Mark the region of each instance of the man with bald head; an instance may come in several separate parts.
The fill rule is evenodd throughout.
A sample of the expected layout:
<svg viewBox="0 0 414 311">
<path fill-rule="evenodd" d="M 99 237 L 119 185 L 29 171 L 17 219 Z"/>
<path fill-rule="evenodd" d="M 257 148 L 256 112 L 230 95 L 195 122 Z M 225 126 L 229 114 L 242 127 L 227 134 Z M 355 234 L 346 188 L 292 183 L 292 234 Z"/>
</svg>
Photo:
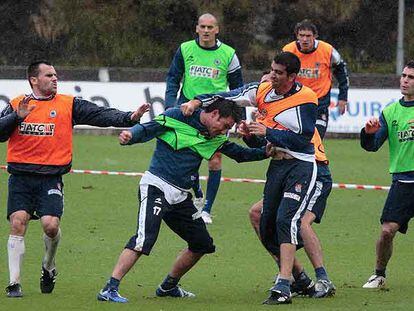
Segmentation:
<svg viewBox="0 0 414 311">
<path fill-rule="evenodd" d="M 197 35 L 196 39 L 182 43 L 178 49 L 174 57 L 168 72 L 166 80 L 165 107 L 167 109 L 180 106 L 183 103 L 192 99 L 197 95 L 201 94 L 222 92 L 243 86 L 243 81 L 240 63 L 234 49 L 218 40 L 217 37 L 219 30 L 218 22 L 216 17 L 209 13 L 205 13 L 198 18 L 198 22 L 196 26 L 196 31 Z M 221 176 L 221 153 L 216 153 L 209 161 L 209 176 L 207 186 L 206 199 L 203 205 L 203 193 L 200 186 L 198 176 L 192 176 L 194 183 L 193 189 L 195 194 L 195 198 L 194 202 L 197 208 L 203 208 L 202 218 L 206 224 L 211 224 L 212 220 L 210 215 L 212 206 L 219 188 Z M 181 88 L 180 95 L 177 97 L 180 87 L 181 82 Z"/>
</svg>

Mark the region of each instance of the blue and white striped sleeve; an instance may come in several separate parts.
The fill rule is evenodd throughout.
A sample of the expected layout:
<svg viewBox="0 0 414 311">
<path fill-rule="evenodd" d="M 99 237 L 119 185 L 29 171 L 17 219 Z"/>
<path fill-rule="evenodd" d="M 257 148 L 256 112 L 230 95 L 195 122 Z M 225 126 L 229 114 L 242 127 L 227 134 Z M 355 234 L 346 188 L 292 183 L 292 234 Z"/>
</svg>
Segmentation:
<svg viewBox="0 0 414 311">
<path fill-rule="evenodd" d="M 257 106 L 256 97 L 257 92 L 259 83 L 255 82 L 254 83 L 250 83 L 243 86 L 239 88 L 226 92 L 217 93 L 213 94 L 204 94 L 196 96 L 195 98 L 201 101 L 203 107 L 209 106 L 215 99 L 215 98 L 220 97 L 235 101 L 238 104 L 243 107 L 250 106 Z"/>
</svg>

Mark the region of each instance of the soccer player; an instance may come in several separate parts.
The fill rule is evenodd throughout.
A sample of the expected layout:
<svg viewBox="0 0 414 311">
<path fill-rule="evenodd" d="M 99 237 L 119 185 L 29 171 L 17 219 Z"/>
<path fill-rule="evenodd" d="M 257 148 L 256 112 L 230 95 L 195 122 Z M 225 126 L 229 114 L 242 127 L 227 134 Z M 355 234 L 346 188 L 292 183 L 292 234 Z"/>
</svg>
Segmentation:
<svg viewBox="0 0 414 311">
<path fill-rule="evenodd" d="M 257 107 L 262 118 L 273 121 L 272 126 L 254 122 L 248 125 L 248 129 L 251 134 L 265 137 L 267 141 L 273 144 L 278 154 L 270 163 L 267 173 L 267 177 L 264 191 L 263 210 L 260 222 L 260 239 L 268 251 L 280 259 L 280 271 L 278 280 L 271 290 L 270 297 L 263 303 L 270 304 L 284 304 L 291 303 L 290 280 L 296 248 L 300 241 L 299 231 L 300 221 L 308 202 L 309 197 L 315 184 L 316 174 L 316 169 L 314 145 L 311 141 L 315 131 L 317 100 L 315 93 L 307 87 L 300 84 L 295 81 L 300 68 L 300 60 L 295 54 L 288 52 L 282 52 L 275 57 L 271 65 L 270 82 L 248 84 L 238 89 L 226 93 L 199 95 L 193 100 L 183 105 L 182 109 L 187 115 L 198 105 L 207 105 L 218 96 L 231 99 L 242 105 L 252 105 Z"/>
<path fill-rule="evenodd" d="M 389 171 L 392 175 L 392 184 L 380 218 L 381 226 L 380 236 L 376 244 L 376 260 L 375 271 L 362 288 L 379 288 L 385 286 L 387 265 L 392 255 L 394 238 L 397 232 L 406 233 L 410 219 L 414 217 L 414 145 L 414 60 L 410 60 L 404 68 L 400 79 L 400 90 L 403 96 L 400 100 L 389 105 L 383 110 L 380 117 L 369 119 L 361 131 L 361 145 L 366 151 L 376 152 L 388 138 L 390 163 Z"/>
<path fill-rule="evenodd" d="M 330 280 L 323 262 L 323 256 L 321 244 L 312 226 L 313 222 L 320 223 L 326 207 L 327 200 L 332 188 L 332 180 L 322 142 L 316 131 L 313 139 L 315 146 L 315 154 L 317 166 L 317 173 L 316 184 L 311 195 L 304 215 L 301 220 L 301 227 L 300 232 L 306 253 L 314 268 L 317 280 L 316 285 L 307 275 L 299 261 L 295 258 L 292 274 L 295 281 L 291 285 L 291 290 L 292 294 L 307 295 L 317 298 L 329 297 L 335 294 L 336 288 Z M 249 212 L 250 221 L 255 231 L 260 238 L 259 228 L 261 213 L 263 206 L 263 200 L 260 200 L 252 206 Z M 244 135 L 244 139 L 249 147 L 257 147 L 264 143 L 249 135 L 248 131 L 241 131 Z M 276 256 L 272 256 L 278 265 L 279 265 L 279 260 Z"/>
<path fill-rule="evenodd" d="M 31 63 L 27 70 L 27 77 L 32 90 L 31 95 L 22 95 L 12 99 L 0 114 L 0 141 L 4 142 L 8 140 L 7 157 L 9 177 L 7 214 L 10 224 L 10 233 L 7 245 L 10 281 L 6 289 L 7 297 L 22 297 L 20 274 L 25 248 L 24 238 L 30 219 L 40 219 L 44 233 L 45 253 L 42 261 L 40 287 L 42 293 L 51 293 L 54 289 L 57 273 L 55 262 L 55 256 L 61 236 L 60 219 L 63 213 L 63 185 L 62 176 L 70 171 L 72 158 L 72 128 L 74 124 L 85 124 L 102 127 L 114 126 L 119 127 L 128 127 L 137 123 L 142 115 L 149 107 L 146 103 L 134 112 L 124 112 L 109 108 L 103 108 L 85 100 L 57 93 L 58 78 L 55 69 L 49 62 L 43 61 Z"/>
<path fill-rule="evenodd" d="M 141 179 L 139 188 L 140 206 L 137 230 L 126 245 L 119 258 L 110 278 L 107 283 L 97 296 L 97 300 L 124 303 L 129 301 L 118 293 L 119 283 L 127 273 L 142 255 L 149 255 L 156 241 L 162 220 L 188 244 L 188 248 L 182 251 L 178 256 L 171 270 L 165 279 L 156 290 L 156 295 L 160 297 L 194 297 L 194 294 L 181 288 L 178 283 L 182 276 L 192 268 L 203 255 L 215 252 L 215 247 L 211 238 L 201 217 L 201 211 L 194 206 L 190 192 L 193 181 L 193 176 L 198 173 L 199 167 L 203 159 L 209 159 L 219 150 L 225 155 L 239 162 L 261 160 L 269 156 L 264 147 L 253 149 L 243 147 L 227 140 L 226 133 L 237 122 L 241 120 L 243 109 L 232 101 L 219 98 L 204 110 L 197 110 L 191 117 L 185 117 L 178 108 L 171 108 L 153 121 L 135 126 L 129 130 L 121 133 L 119 137 L 121 145 L 147 142 L 156 137 L 157 141 L 149 169 Z"/>
<path fill-rule="evenodd" d="M 183 43 L 179 47 L 174 57 L 168 72 L 166 81 L 167 85 L 165 96 L 165 103 L 166 109 L 179 106 L 184 102 L 194 98 L 196 94 L 219 92 L 225 91 L 229 88 L 231 90 L 242 86 L 243 84 L 241 65 L 234 49 L 218 40 L 219 26 L 216 17 L 211 14 L 207 13 L 200 16 L 196 28 L 197 38 Z M 206 224 L 212 224 L 211 210 L 219 188 L 221 177 L 221 170 L 222 164 L 221 154 L 217 153 L 208 162 L 209 173 L 205 201 L 203 205 L 203 193 L 201 189 L 198 174 L 196 177 L 193 188 L 195 195 L 194 203 L 198 206 L 204 206 L 202 217 Z M 182 84 L 180 95 L 177 100 L 177 95 L 180 88 L 180 81 Z"/>
<path fill-rule="evenodd" d="M 330 94 L 332 82 L 332 72 L 338 82 L 339 93 L 338 98 L 338 107 L 340 114 L 344 114 L 346 110 L 349 84 L 348 75 L 346 65 L 337 50 L 328 43 L 318 39 L 318 31 L 316 26 L 309 20 L 306 19 L 296 24 L 294 31 L 297 40 L 290 43 L 283 47 L 283 51 L 288 51 L 293 53 L 298 56 L 301 62 L 301 68 L 297 78 L 297 81 L 310 88 L 318 95 L 318 112 L 316 124 L 319 134 L 323 140 L 328 124 L 329 116 Z"/>
</svg>

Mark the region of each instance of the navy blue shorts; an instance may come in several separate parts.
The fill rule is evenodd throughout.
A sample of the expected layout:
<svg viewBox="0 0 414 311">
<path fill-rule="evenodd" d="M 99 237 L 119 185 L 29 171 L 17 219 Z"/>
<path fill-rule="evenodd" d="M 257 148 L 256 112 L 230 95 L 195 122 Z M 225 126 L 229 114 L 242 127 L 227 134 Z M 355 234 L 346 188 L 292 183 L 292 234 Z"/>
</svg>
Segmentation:
<svg viewBox="0 0 414 311">
<path fill-rule="evenodd" d="M 394 222 L 400 225 L 399 231 L 404 234 L 407 232 L 409 220 L 414 217 L 414 183 L 404 183 L 397 181 L 393 181 L 386 201 L 383 209 L 381 218 L 380 220 L 381 224 L 385 222 Z"/>
<path fill-rule="evenodd" d="M 33 219 L 48 215 L 51 216 L 61 217 L 63 213 L 64 205 L 63 183 L 62 176 L 58 175 L 10 175 L 8 183 L 8 192 L 7 215 L 8 219 L 12 213 L 23 210 L 30 214 Z"/>
<path fill-rule="evenodd" d="M 215 253 L 215 247 L 212 239 L 208 232 L 205 224 L 202 218 L 193 219 L 192 215 L 197 212 L 192 200 L 192 196 L 189 194 L 186 200 L 178 204 L 170 205 L 166 200 L 163 191 L 152 185 L 141 185 L 139 191 L 140 209 L 138 215 L 138 224 L 136 234 L 130 238 L 125 248 L 140 252 L 145 255 L 149 255 L 158 237 L 162 219 L 167 224 L 170 229 L 187 242 L 189 250 L 195 253 Z"/>
<path fill-rule="evenodd" d="M 267 250 L 275 255 L 279 256 L 279 246 L 283 243 L 289 243 L 297 245 L 301 244 L 300 230 L 301 218 L 305 212 L 311 192 L 314 186 L 317 172 L 315 163 L 294 159 L 290 160 L 271 160 L 267 173 L 263 199 L 263 208 L 260 223 L 260 232 L 261 240 Z"/>
<path fill-rule="evenodd" d="M 311 193 L 309 202 L 307 208 L 307 210 L 315 214 L 315 222 L 320 223 L 324 213 L 326 206 L 327 200 L 332 188 L 332 178 L 329 169 L 328 165 L 317 163 L 317 174 L 315 187 Z"/>
</svg>

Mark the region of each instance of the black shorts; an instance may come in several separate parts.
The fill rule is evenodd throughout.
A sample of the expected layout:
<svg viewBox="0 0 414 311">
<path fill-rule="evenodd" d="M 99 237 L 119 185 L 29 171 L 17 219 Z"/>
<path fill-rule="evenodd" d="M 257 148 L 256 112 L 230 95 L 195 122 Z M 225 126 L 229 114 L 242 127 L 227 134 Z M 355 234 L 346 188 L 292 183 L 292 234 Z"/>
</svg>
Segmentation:
<svg viewBox="0 0 414 311">
<path fill-rule="evenodd" d="M 138 224 L 136 234 L 130 239 L 125 247 L 126 248 L 149 255 L 157 239 L 159 232 L 162 219 L 167 224 L 170 229 L 187 242 L 189 250 L 195 253 L 215 253 L 215 247 L 212 239 L 208 232 L 205 224 L 201 218 L 193 219 L 192 215 L 197 212 L 192 200 L 190 193 L 186 200 L 178 204 L 170 205 L 166 200 L 163 192 L 155 186 L 145 184 L 139 187 L 139 191 L 140 207 L 138 215 Z"/>
<path fill-rule="evenodd" d="M 64 197 L 62 176 L 58 175 L 10 175 L 8 183 L 8 192 L 7 215 L 8 220 L 12 213 L 23 210 L 30 214 L 35 219 L 46 215 L 55 216 L 60 218 L 62 216 L 64 207 Z"/>
<path fill-rule="evenodd" d="M 278 255 L 280 243 L 289 243 L 297 245 L 301 244 L 300 230 L 301 218 L 305 212 L 311 192 L 314 186 L 316 178 L 316 164 L 295 159 L 290 160 L 271 160 L 267 173 L 263 199 L 263 208 L 260 223 L 260 232 L 261 240 L 265 247 L 273 254 Z"/>
<path fill-rule="evenodd" d="M 414 217 L 414 183 L 404 183 L 397 181 L 393 181 L 386 201 L 383 209 L 381 218 L 380 220 L 381 224 L 385 222 L 394 222 L 400 225 L 399 231 L 404 234 L 407 232 L 409 220 Z"/>
<path fill-rule="evenodd" d="M 317 164 L 317 174 L 315 187 L 311 193 L 309 203 L 306 209 L 316 215 L 315 222 L 320 223 L 326 207 L 327 199 L 331 191 L 332 187 L 332 178 L 328 166 L 324 164 Z"/>
</svg>

